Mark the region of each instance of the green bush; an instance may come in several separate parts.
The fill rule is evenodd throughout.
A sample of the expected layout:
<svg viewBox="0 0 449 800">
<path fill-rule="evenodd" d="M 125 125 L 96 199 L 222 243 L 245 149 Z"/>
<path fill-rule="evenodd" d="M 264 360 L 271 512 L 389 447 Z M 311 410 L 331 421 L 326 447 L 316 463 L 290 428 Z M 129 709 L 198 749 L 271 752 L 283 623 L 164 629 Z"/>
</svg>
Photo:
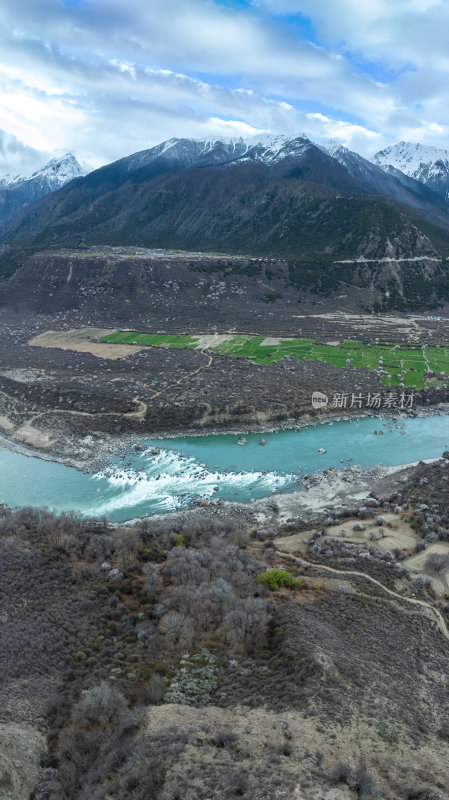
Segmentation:
<svg viewBox="0 0 449 800">
<path fill-rule="evenodd" d="M 273 568 L 271 569 L 259 574 L 256 579 L 256 583 L 261 584 L 272 591 L 279 589 L 280 587 L 297 588 L 304 586 L 304 581 L 296 578 L 287 571 L 279 568 Z"/>
<path fill-rule="evenodd" d="M 175 547 L 185 547 L 184 541 L 183 539 L 183 535 L 179 533 L 175 534 Z"/>
<path fill-rule="evenodd" d="M 87 657 L 86 653 L 84 651 L 80 650 L 75 653 L 74 658 L 75 661 L 82 661 L 86 659 Z"/>
</svg>

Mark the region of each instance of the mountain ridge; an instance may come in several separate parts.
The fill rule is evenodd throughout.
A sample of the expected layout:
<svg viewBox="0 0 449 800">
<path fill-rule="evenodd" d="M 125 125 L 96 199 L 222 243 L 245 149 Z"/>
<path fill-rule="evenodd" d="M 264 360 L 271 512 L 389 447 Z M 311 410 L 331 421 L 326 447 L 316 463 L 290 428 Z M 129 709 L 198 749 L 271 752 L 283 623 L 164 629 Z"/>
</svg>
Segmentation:
<svg viewBox="0 0 449 800">
<path fill-rule="evenodd" d="M 68 152 L 59 157 L 54 157 L 41 167 L 35 170 L 29 175 L 18 174 L 14 176 L 7 174 L 0 178 L 0 189 L 12 189 L 28 181 L 34 180 L 38 178 L 42 180 L 46 179 L 50 183 L 54 183 L 56 189 L 73 178 L 80 177 L 86 174 L 86 170 L 82 167 L 76 158 L 71 152 Z"/>
<path fill-rule="evenodd" d="M 0 179 L 0 234 L 8 228 L 10 221 L 23 209 L 43 197 L 54 192 L 76 178 L 84 176 L 85 172 L 73 154 L 67 153 L 61 157 L 52 159 L 45 165 L 28 176 L 17 175 L 13 177 L 5 176 Z"/>
<path fill-rule="evenodd" d="M 330 191 L 337 192 L 336 197 L 382 197 L 384 202 L 397 201 L 426 216 L 434 223 L 449 229 L 449 215 L 439 196 L 417 181 L 401 174 L 400 179 L 345 148 L 336 144 L 319 147 L 302 135 L 294 138 L 279 136 L 250 139 L 214 140 L 171 139 L 152 148 L 131 155 L 89 173 L 85 177 L 62 188 L 18 216 L 7 235 L 7 239 L 37 240 L 46 246 L 60 235 L 60 228 L 64 226 L 64 242 L 72 243 L 70 229 L 77 238 L 111 230 L 111 220 L 115 219 L 113 232 L 121 232 L 126 238 L 130 235 L 130 213 L 139 215 L 142 234 L 154 215 L 155 203 L 150 203 L 151 187 L 159 196 L 163 182 L 176 203 L 176 181 L 184 194 L 188 183 L 192 193 L 190 202 L 194 206 L 204 202 L 195 194 L 195 186 L 207 185 L 206 194 L 210 191 L 207 170 L 212 170 L 217 185 L 228 186 L 229 193 L 240 194 L 247 184 L 257 194 L 264 182 L 267 187 L 282 184 L 291 204 L 296 207 L 305 193 L 324 196 Z M 296 201 L 291 196 L 291 181 L 296 181 Z M 234 180 L 234 192 L 229 183 L 229 170 Z M 251 198 L 240 198 L 241 205 L 247 205 Z M 162 207 L 159 214 L 160 226 L 164 226 Z M 158 244 L 141 240 L 140 244 Z M 128 237 L 123 243 L 134 243 Z M 228 244 L 223 242 L 224 250 L 229 249 Z M 178 202 L 185 202 L 179 193 Z M 180 242 L 181 249 L 188 246 Z M 148 190 L 138 190 L 145 185 Z"/>
<path fill-rule="evenodd" d="M 0 263 L 0 275 L 12 275 L 22 259 L 21 252 L 102 245 L 139 246 L 188 251 L 216 252 L 287 261 L 291 266 L 288 280 L 299 289 L 309 287 L 312 291 L 333 292 L 341 286 L 370 287 L 379 293 L 379 301 L 419 307 L 448 297 L 446 260 L 449 255 L 449 213 L 440 195 L 404 173 L 393 174 L 339 145 L 318 146 L 305 136 L 291 137 L 271 137 L 248 141 L 172 139 L 81 176 L 17 213 L 4 236 L 4 247 L 8 252 Z"/>
<path fill-rule="evenodd" d="M 449 150 L 421 144 L 401 141 L 378 152 L 373 156 L 373 162 L 392 174 L 394 170 L 399 170 L 404 174 L 424 184 L 443 197 L 447 204 L 449 200 Z"/>
</svg>

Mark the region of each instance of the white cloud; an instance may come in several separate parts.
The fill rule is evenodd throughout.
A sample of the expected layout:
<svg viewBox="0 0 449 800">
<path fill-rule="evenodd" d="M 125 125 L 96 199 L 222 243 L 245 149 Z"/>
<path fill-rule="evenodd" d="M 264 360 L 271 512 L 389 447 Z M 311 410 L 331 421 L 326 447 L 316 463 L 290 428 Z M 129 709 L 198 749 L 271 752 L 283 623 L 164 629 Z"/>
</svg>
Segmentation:
<svg viewBox="0 0 449 800">
<path fill-rule="evenodd" d="M 210 117 L 209 122 L 216 131 L 219 136 L 239 136 L 243 138 L 248 138 L 263 133 L 265 130 L 256 128 L 244 122 L 235 120 L 224 120 L 217 117 Z"/>
<path fill-rule="evenodd" d="M 253 8 L 238 10 L 207 0 L 166 0 L 162 3 L 115 0 L 82 0 L 76 7 L 66 6 L 59 0 L 2 0 L 0 7 L 0 112 L 3 127 L 32 150 L 70 149 L 95 166 L 173 136 L 249 135 L 259 131 L 294 133 L 303 130 L 313 137 L 333 137 L 364 153 L 402 137 L 445 144 L 449 122 L 449 62 L 445 37 L 449 20 L 449 5 L 437 0 L 332 0 L 254 0 Z M 309 15 L 318 32 L 322 47 L 300 38 L 295 28 L 282 21 L 283 13 Z"/>
<path fill-rule="evenodd" d="M 50 159 L 50 153 L 45 151 L 40 151 L 27 146 L 16 137 L 0 129 L 0 176 L 7 174 L 13 177 L 19 174 L 26 175 L 31 174 L 36 168 L 44 165 Z"/>
<path fill-rule="evenodd" d="M 166 69 L 155 69 L 146 65 L 126 62 L 122 57 L 102 59 L 92 54 L 67 54 L 55 45 L 50 49 L 34 40 L 26 47 L 27 41 L 5 39 L 0 58 L 1 109 L 9 128 L 27 143 L 42 146 L 45 140 L 49 148 L 69 147 L 77 151 L 82 159 L 98 164 L 174 135 L 219 135 L 215 119 L 229 117 L 244 131 L 272 130 L 294 132 L 305 127 L 307 117 L 290 103 L 269 98 L 253 89 L 228 88 Z M 59 83 L 59 92 L 54 91 L 55 81 Z"/>
<path fill-rule="evenodd" d="M 449 122 L 449 58 L 447 46 L 447 35 L 449 28 L 449 4 L 442 0 L 333 0 L 264 0 L 253 0 L 254 6 L 281 15 L 299 14 L 310 18 L 319 41 L 333 52 L 342 54 L 347 60 L 356 64 L 355 69 L 377 78 L 383 103 L 374 102 L 371 113 L 362 105 L 359 116 L 371 127 L 377 126 L 389 138 L 404 138 L 408 131 L 414 131 L 418 139 L 431 142 L 447 136 L 446 129 Z M 398 121 L 407 117 L 409 122 L 398 127 Z"/>
<path fill-rule="evenodd" d="M 379 150 L 384 144 L 383 136 L 380 133 L 370 130 L 362 126 L 339 120 L 332 119 L 320 113 L 310 113 L 306 115 L 309 123 L 313 125 L 315 136 L 320 139 L 334 139 L 340 142 L 348 148 L 366 156 L 371 155 L 375 150 Z"/>
<path fill-rule="evenodd" d="M 447 57 L 447 28 L 449 20 L 449 6 L 444 0 L 366 0 L 332 0 L 332 4 L 325 0 L 254 0 L 254 5 L 267 8 L 279 14 L 301 14 L 311 18 L 322 41 L 334 46 L 342 45 L 344 50 L 360 53 L 364 58 L 381 59 L 388 57 L 389 65 L 408 64 L 432 65 L 439 56 Z"/>
</svg>

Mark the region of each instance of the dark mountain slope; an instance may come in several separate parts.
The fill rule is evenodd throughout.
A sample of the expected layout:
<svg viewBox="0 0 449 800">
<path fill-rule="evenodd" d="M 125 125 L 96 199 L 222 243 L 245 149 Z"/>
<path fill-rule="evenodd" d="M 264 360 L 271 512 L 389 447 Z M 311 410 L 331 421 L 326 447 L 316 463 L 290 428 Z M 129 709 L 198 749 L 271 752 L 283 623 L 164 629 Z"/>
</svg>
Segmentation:
<svg viewBox="0 0 449 800">
<path fill-rule="evenodd" d="M 332 188 L 341 193 L 358 196 L 372 192 L 348 174 L 347 170 L 307 140 L 301 140 L 300 153 L 289 154 L 280 159 L 273 159 L 268 163 L 260 158 L 259 148 L 252 148 L 244 159 L 231 161 L 232 154 L 223 152 L 221 148 L 205 153 L 198 148 L 170 148 L 169 154 L 146 151 L 119 161 L 95 171 L 35 205 L 17 218 L 6 236 L 7 240 L 22 239 L 31 243 L 37 235 L 39 242 L 55 241 L 60 232 L 50 231 L 55 224 L 59 230 L 64 226 L 64 242 L 71 229 L 77 235 L 81 230 L 88 236 L 92 230 L 111 229 L 111 212 L 120 218 L 120 229 L 124 217 L 141 216 L 151 204 L 152 195 L 159 193 L 162 180 L 172 175 L 175 180 L 168 180 L 169 192 L 179 194 L 179 203 L 184 202 L 185 171 L 193 172 L 193 177 L 189 178 L 192 195 L 188 203 L 193 208 L 199 201 L 196 188 L 211 179 L 210 175 L 205 179 L 204 174 L 211 170 L 212 180 L 228 188 L 230 170 L 236 193 L 240 192 L 252 183 L 257 185 L 275 180 L 306 180 L 320 187 Z M 133 243 L 140 240 L 134 235 L 124 243 Z M 210 165 L 226 158 L 228 162 Z M 72 228 L 75 219 L 80 222 Z M 289 195 L 292 188 L 285 188 Z M 188 144 L 204 144 L 187 141 Z M 305 193 L 298 187 L 299 194 Z"/>
<path fill-rule="evenodd" d="M 18 241 L 33 246 L 75 245 L 81 241 L 186 248 L 211 248 L 223 251 L 265 254 L 302 259 L 327 250 L 329 254 L 344 252 L 348 257 L 363 254 L 361 247 L 371 235 L 369 231 L 360 229 L 360 222 L 389 216 L 381 211 L 383 199 L 370 200 L 375 195 L 399 198 L 414 208 L 444 220 L 439 197 L 432 206 L 432 192 L 417 182 L 403 176 L 407 186 L 364 159 L 340 147 L 320 149 L 303 136 L 290 140 L 280 137 L 258 143 L 232 142 L 200 142 L 193 140 L 172 140 L 99 169 L 34 204 L 14 220 L 6 237 L 8 241 Z M 357 199 L 348 211 L 361 219 L 346 219 L 343 198 Z M 334 202 L 323 206 L 324 199 L 330 200 L 333 194 Z M 355 235 L 361 235 L 361 242 L 356 244 Z"/>
<path fill-rule="evenodd" d="M 422 213 L 437 224 L 447 226 L 448 216 L 448 209 L 447 204 L 440 194 L 431 187 L 395 168 L 384 168 L 371 162 L 335 141 L 330 141 L 323 149 L 342 165 L 353 178 L 377 194 L 385 195 Z"/>
<path fill-rule="evenodd" d="M 193 308 L 201 307 L 209 291 L 225 292 L 209 308 L 216 325 L 223 317 L 225 329 L 238 323 L 244 329 L 249 307 L 256 313 L 267 314 L 267 302 L 279 313 L 276 301 L 296 303 L 306 294 L 333 296 L 342 292 L 354 308 L 376 308 L 424 309 L 449 298 L 448 269 L 441 252 L 449 253 L 449 233 L 425 221 L 426 234 L 401 209 L 376 198 L 341 198 L 303 182 L 304 195 L 294 192 L 296 181 L 271 184 L 269 191 L 264 181 L 238 193 L 229 172 L 230 187 L 214 181 L 215 170 L 204 170 L 202 184 L 191 185 L 193 171 L 184 171 L 182 190 L 177 179 L 175 196 L 170 190 L 171 176 L 161 177 L 159 194 L 152 193 L 151 218 L 147 210 L 140 216 L 114 213 L 111 200 L 111 227 L 91 233 L 95 246 L 62 251 L 53 248 L 19 260 L 21 267 L 13 278 L 0 285 L 0 306 L 65 309 L 84 308 L 94 315 L 99 308 L 113 319 L 130 309 L 155 317 L 161 311 L 191 323 Z M 156 257 L 150 249 L 99 248 L 99 240 L 117 244 L 138 234 L 139 240 L 156 241 L 159 247 L 208 252 L 218 249 L 216 243 L 223 245 L 222 252 L 251 250 L 257 257 L 234 260 L 230 257 L 197 259 L 186 254 Z M 286 258 L 275 258 L 281 242 Z M 54 227 L 53 232 L 61 239 L 64 231 Z M 286 194 L 285 185 L 291 187 L 291 195 Z"/>
<path fill-rule="evenodd" d="M 432 241 L 432 233 L 438 234 L 440 244 L 449 241 L 449 234 L 424 220 L 426 235 L 419 229 L 419 217 L 410 218 L 408 210 L 383 197 L 342 195 L 330 187 L 293 177 L 275 178 L 271 169 L 259 164 L 238 164 L 226 166 L 184 170 L 159 176 L 150 181 L 127 181 L 118 190 L 105 193 L 89 204 L 84 203 L 72 212 L 66 200 L 73 192 L 58 192 L 24 218 L 15 235 L 35 230 L 35 235 L 27 240 L 35 247 L 72 246 L 81 242 L 128 245 L 138 244 L 154 247 L 216 251 L 286 258 L 296 260 L 331 261 L 339 259 L 427 256 L 438 256 Z M 42 227 L 44 211 L 55 219 L 49 226 Z M 303 173 L 313 175 L 310 165 L 304 165 Z"/>
<path fill-rule="evenodd" d="M 13 220 L 4 238 L 10 241 L 20 239 L 30 243 L 34 240 L 45 243 L 74 244 L 80 232 L 88 237 L 93 233 L 111 229 L 111 221 L 117 217 L 118 229 L 131 237 L 120 243 L 148 243 L 139 239 L 140 227 L 133 232 L 132 217 L 145 215 L 144 228 L 150 222 L 151 234 L 158 236 L 163 232 L 154 228 L 154 213 L 145 214 L 155 199 L 158 204 L 162 176 L 177 176 L 166 184 L 170 193 L 179 194 L 179 203 L 184 203 L 185 172 L 194 170 L 195 179 L 189 184 L 194 193 L 190 199 L 191 208 L 201 200 L 196 195 L 196 189 L 211 180 L 202 173 L 215 168 L 212 178 L 226 189 L 230 170 L 237 194 L 252 184 L 264 181 L 271 186 L 273 182 L 296 181 L 295 192 L 302 197 L 307 190 L 299 182 L 314 184 L 322 191 L 324 187 L 347 197 L 366 197 L 375 194 L 396 200 L 418 211 L 443 227 L 449 227 L 449 215 L 441 198 L 421 183 L 400 173 L 393 176 L 345 148 L 331 144 L 327 149 L 317 147 L 303 135 L 292 139 L 278 137 L 256 142 L 246 142 L 242 139 L 231 142 L 203 142 L 185 139 L 168 141 L 151 149 L 129 156 L 95 171 L 32 206 Z M 284 192 L 290 201 L 292 186 L 283 189 L 279 186 L 277 194 Z M 221 215 L 227 211 L 217 206 L 214 211 Z M 216 241 L 218 249 L 229 246 Z M 249 227 L 248 238 L 250 244 L 253 233 Z M 284 255 L 281 242 L 278 255 Z M 196 211 L 202 216 L 202 210 L 199 206 Z M 181 247 L 191 246 L 187 241 Z"/>
<path fill-rule="evenodd" d="M 235 254 L 289 261 L 289 281 L 299 289 L 309 287 L 312 291 L 331 292 L 344 285 L 380 292 L 379 300 L 420 307 L 447 297 L 447 258 L 449 254 L 449 231 L 446 225 L 436 225 L 414 209 L 381 192 L 382 185 L 401 186 L 397 180 L 355 154 L 338 154 L 343 163 L 301 136 L 290 142 L 276 140 L 270 147 L 262 143 L 249 147 L 241 140 L 235 143 L 200 143 L 189 140 L 174 140 L 102 168 L 40 200 L 14 221 L 0 256 L 0 275 L 9 276 L 25 261 L 23 254 L 41 249 L 98 245 L 134 246 Z M 415 207 L 430 190 L 422 186 L 413 199 Z"/>
</svg>

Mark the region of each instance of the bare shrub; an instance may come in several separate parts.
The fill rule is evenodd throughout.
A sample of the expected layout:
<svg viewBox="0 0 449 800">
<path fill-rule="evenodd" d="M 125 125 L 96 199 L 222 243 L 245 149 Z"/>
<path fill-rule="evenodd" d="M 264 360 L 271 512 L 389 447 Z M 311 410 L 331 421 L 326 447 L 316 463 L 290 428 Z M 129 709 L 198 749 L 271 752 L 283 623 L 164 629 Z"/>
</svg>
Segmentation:
<svg viewBox="0 0 449 800">
<path fill-rule="evenodd" d="M 332 769 L 329 774 L 330 780 L 336 783 L 342 782 L 347 784 L 351 789 L 355 784 L 356 773 L 354 767 L 347 762 L 339 761 Z"/>
<path fill-rule="evenodd" d="M 414 787 L 408 789 L 406 793 L 406 800 L 443 800 L 443 796 L 439 793 L 429 788 L 420 788 Z"/>
<path fill-rule="evenodd" d="M 73 565 L 73 573 L 74 579 L 77 583 L 81 583 L 85 581 L 91 581 L 97 579 L 100 573 L 98 565 L 91 563 L 81 562 Z"/>
<path fill-rule="evenodd" d="M 354 786 L 358 793 L 359 800 L 373 800 L 379 797 L 379 794 L 377 784 L 373 777 L 369 774 L 366 768 L 362 767 L 357 770 Z"/>
<path fill-rule="evenodd" d="M 212 740 L 214 745 L 219 748 L 227 748 L 238 740 L 238 735 L 232 731 L 226 730 L 219 730 L 215 735 Z"/>
<path fill-rule="evenodd" d="M 106 733 L 117 731 L 123 732 L 135 720 L 127 706 L 124 696 L 104 681 L 97 686 L 85 692 L 79 703 L 74 706 L 72 714 L 73 725 L 88 730 L 99 728 Z"/>
<path fill-rule="evenodd" d="M 164 641 L 163 637 L 157 630 L 153 622 L 146 621 L 137 626 L 137 637 L 149 650 L 155 653 L 158 653 L 164 649 Z"/>
<path fill-rule="evenodd" d="M 119 568 L 124 571 L 128 571 L 134 567 L 136 563 L 136 557 L 139 547 L 138 537 L 134 531 L 126 530 L 121 530 L 115 537 L 115 546 L 118 564 Z"/>
<path fill-rule="evenodd" d="M 228 772 L 224 781 L 226 788 L 231 792 L 238 796 L 242 796 L 246 794 L 250 787 L 248 777 L 242 770 L 237 770 Z"/>
<path fill-rule="evenodd" d="M 167 564 L 164 569 L 164 574 L 177 584 L 195 584 L 199 585 L 209 577 L 208 562 L 208 555 L 206 551 L 198 550 L 184 550 L 180 548 L 175 548 L 170 551 L 167 560 Z"/>
<path fill-rule="evenodd" d="M 35 788 L 32 796 L 34 800 L 66 800 L 67 796 L 63 790 L 61 783 L 59 772 L 56 768 L 48 767 L 42 770 L 41 776 Z"/>
<path fill-rule="evenodd" d="M 105 776 L 102 770 L 107 754 L 121 743 L 124 738 L 134 733 L 144 717 L 139 710 L 133 712 L 128 708 L 124 696 L 105 682 L 85 692 L 78 703 L 72 708 L 71 723 L 62 733 L 59 740 L 57 753 L 60 767 L 60 779 L 64 791 L 69 798 L 81 798 L 85 796 L 80 790 L 82 784 L 87 784 L 92 778 L 95 782 Z"/>
<path fill-rule="evenodd" d="M 162 702 L 167 688 L 167 682 L 165 678 L 158 673 L 154 673 L 151 677 L 149 682 L 148 691 L 148 698 L 151 704 L 158 704 Z"/>
<path fill-rule="evenodd" d="M 154 563 L 148 562 L 142 569 L 144 577 L 143 587 L 146 594 L 150 600 L 154 600 L 158 596 L 162 589 L 163 585 L 163 580 L 157 567 Z"/>
<path fill-rule="evenodd" d="M 115 549 L 113 537 L 108 534 L 101 534 L 95 533 L 90 538 L 85 548 L 85 556 L 93 558 L 100 562 L 110 559 Z"/>
<path fill-rule="evenodd" d="M 441 578 L 446 588 L 448 587 L 446 574 L 449 570 L 449 554 L 441 553 L 431 553 L 426 557 L 425 566 L 428 571 L 435 576 Z"/>
<path fill-rule="evenodd" d="M 159 630 L 166 638 L 171 645 L 177 644 L 179 640 L 185 619 L 184 615 L 176 611 L 168 611 L 161 619 L 159 625 Z"/>
<path fill-rule="evenodd" d="M 239 606 L 225 616 L 221 629 L 229 643 L 242 644 L 246 642 L 249 649 L 254 649 L 264 644 L 266 637 L 266 633 L 268 620 L 265 603 L 261 600 L 257 598 L 249 598 L 239 604 Z"/>
</svg>

